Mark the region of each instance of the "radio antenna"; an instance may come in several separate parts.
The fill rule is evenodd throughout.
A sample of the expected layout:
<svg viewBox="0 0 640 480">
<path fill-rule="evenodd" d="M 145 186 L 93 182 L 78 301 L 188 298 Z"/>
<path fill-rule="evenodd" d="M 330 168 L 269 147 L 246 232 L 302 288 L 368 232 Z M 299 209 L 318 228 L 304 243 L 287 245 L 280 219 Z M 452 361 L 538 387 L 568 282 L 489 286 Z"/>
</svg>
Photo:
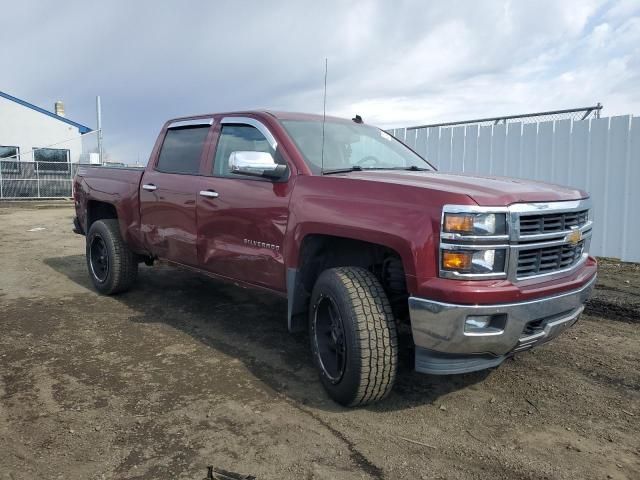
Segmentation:
<svg viewBox="0 0 640 480">
<path fill-rule="evenodd" d="M 324 87 L 323 102 L 323 110 L 322 133 L 321 158 L 321 176 L 324 172 L 324 167 L 323 169 L 324 161 L 324 153 L 325 131 L 326 109 L 326 100 L 327 82 L 328 60 L 325 56 Z"/>
</svg>

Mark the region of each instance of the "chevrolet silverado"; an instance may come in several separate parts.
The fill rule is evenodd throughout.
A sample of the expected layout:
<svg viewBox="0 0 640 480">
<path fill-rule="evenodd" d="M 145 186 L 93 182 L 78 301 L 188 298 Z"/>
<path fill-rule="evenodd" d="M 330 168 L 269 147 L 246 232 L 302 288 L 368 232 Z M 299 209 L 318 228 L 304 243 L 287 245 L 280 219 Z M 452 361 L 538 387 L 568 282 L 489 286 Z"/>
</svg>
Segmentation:
<svg viewBox="0 0 640 480">
<path fill-rule="evenodd" d="M 151 265 L 157 258 L 247 287 L 265 290 L 286 298 L 290 331 L 308 330 L 313 358 L 324 388 L 335 401 L 352 407 L 382 400 L 395 383 L 400 348 L 411 349 L 416 371 L 431 374 L 457 374 L 496 367 L 508 357 L 550 340 L 577 321 L 596 279 L 596 260 L 588 255 L 592 224 L 589 196 L 581 190 L 525 180 L 441 173 L 401 141 L 357 117 L 351 120 L 303 114 L 250 111 L 195 116 L 170 120 L 162 127 L 145 170 L 81 165 L 74 180 L 74 232 L 86 235 L 86 260 L 94 288 L 107 295 L 126 291 L 135 283 L 139 262 Z"/>
</svg>

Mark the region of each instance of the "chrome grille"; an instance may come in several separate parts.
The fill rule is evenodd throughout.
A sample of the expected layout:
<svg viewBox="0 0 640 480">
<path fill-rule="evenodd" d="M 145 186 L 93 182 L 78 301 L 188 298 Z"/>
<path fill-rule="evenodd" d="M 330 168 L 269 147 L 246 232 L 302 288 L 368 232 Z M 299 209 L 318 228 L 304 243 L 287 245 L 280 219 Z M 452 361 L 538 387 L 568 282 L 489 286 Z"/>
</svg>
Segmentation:
<svg viewBox="0 0 640 480">
<path fill-rule="evenodd" d="M 569 268 L 576 264 L 581 259 L 584 249 L 584 240 L 574 245 L 570 244 L 566 244 L 537 248 L 524 248 L 519 250 L 517 264 L 516 277 L 519 279 L 553 272 Z"/>
<path fill-rule="evenodd" d="M 521 215 L 519 221 L 519 229 L 521 237 L 533 235 L 561 232 L 568 230 L 574 227 L 580 227 L 586 224 L 588 220 L 588 210 L 566 212 L 530 215 Z"/>
</svg>

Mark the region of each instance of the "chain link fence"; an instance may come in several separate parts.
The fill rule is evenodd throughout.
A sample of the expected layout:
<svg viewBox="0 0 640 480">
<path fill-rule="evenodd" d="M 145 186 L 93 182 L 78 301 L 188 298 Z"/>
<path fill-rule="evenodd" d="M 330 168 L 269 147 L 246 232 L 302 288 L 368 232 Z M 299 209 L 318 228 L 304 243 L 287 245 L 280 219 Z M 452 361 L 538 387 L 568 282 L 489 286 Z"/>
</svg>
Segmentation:
<svg viewBox="0 0 640 480">
<path fill-rule="evenodd" d="M 50 198 L 68 198 L 72 196 L 72 181 L 79 165 L 66 162 L 42 162 L 7 160 L 0 160 L 0 199 Z"/>
<path fill-rule="evenodd" d="M 92 131 L 87 133 L 37 147 L 23 146 L 17 145 L 0 147 L 0 199 L 61 198 L 68 198 L 72 196 L 72 181 L 79 164 L 94 164 L 99 163 L 96 131 Z"/>
</svg>

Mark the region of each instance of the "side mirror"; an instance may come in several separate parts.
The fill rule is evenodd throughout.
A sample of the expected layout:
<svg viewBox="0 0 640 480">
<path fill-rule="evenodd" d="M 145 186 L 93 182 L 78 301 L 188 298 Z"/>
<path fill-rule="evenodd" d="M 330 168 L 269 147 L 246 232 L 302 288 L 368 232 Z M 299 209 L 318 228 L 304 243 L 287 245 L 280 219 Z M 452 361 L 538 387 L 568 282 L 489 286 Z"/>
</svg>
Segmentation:
<svg viewBox="0 0 640 480">
<path fill-rule="evenodd" d="M 236 174 L 261 177 L 276 179 L 283 177 L 287 170 L 287 165 L 280 164 L 276 163 L 272 155 L 268 152 L 250 151 L 233 151 L 229 157 L 229 166 L 231 173 Z"/>
</svg>

